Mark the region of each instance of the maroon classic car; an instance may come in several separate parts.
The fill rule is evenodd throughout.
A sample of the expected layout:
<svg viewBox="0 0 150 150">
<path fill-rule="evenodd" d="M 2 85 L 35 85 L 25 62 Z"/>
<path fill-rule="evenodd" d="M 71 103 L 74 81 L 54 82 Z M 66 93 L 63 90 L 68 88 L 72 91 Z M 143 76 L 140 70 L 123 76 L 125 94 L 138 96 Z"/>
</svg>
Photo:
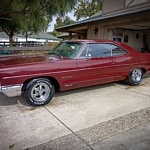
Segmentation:
<svg viewBox="0 0 150 150">
<path fill-rule="evenodd" d="M 65 41 L 59 44 L 51 51 L 47 54 L 43 55 L 13 56 L 5 56 L 0 57 L 0 91 L 9 97 L 14 96 L 21 95 L 26 99 L 28 103 L 34 106 L 44 105 L 51 101 L 54 95 L 55 91 L 60 90 L 60 91 L 94 85 L 111 82 L 122 80 L 125 80 L 128 84 L 133 85 L 137 85 L 141 83 L 144 74 L 150 72 L 150 53 L 141 53 L 134 49 L 122 43 L 113 41 L 103 40 L 68 40 L 70 41 Z"/>
</svg>

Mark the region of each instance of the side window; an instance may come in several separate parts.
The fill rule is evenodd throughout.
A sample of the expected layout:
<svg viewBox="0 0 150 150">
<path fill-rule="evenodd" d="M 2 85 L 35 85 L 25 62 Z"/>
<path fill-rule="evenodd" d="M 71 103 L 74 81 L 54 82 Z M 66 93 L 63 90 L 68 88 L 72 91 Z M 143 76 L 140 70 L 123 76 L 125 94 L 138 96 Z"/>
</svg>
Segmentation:
<svg viewBox="0 0 150 150">
<path fill-rule="evenodd" d="M 84 49 L 80 57 L 87 56 L 90 54 L 92 58 L 96 57 L 100 57 L 111 56 L 111 49 L 110 44 L 104 43 L 89 43 L 85 49 L 85 51 Z"/>
<path fill-rule="evenodd" d="M 112 52 L 112 56 L 115 56 L 125 54 L 128 52 L 123 49 L 115 45 L 111 45 Z"/>
</svg>

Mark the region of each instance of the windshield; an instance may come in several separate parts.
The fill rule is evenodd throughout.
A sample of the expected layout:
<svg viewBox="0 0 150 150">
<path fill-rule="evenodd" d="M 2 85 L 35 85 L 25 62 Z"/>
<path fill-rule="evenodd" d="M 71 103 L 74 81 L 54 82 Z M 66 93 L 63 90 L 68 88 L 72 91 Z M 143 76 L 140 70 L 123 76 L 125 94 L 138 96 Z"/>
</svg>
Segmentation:
<svg viewBox="0 0 150 150">
<path fill-rule="evenodd" d="M 62 42 L 56 46 L 50 53 L 51 54 L 57 55 L 61 57 L 74 58 L 75 58 L 77 54 L 81 48 L 83 44 L 84 43 L 74 42 Z"/>
</svg>

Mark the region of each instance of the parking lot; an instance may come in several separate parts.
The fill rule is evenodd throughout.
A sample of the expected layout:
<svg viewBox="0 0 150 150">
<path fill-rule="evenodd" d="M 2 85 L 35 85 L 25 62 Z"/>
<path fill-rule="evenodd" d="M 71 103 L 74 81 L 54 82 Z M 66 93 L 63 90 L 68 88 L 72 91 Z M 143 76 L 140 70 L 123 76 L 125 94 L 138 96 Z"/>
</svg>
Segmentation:
<svg viewBox="0 0 150 150">
<path fill-rule="evenodd" d="M 83 149 L 91 149 L 91 145 L 109 137 L 147 122 L 150 120 L 150 76 L 146 76 L 143 81 L 139 86 L 130 86 L 122 82 L 117 82 L 101 85 L 89 87 L 78 89 L 62 92 L 58 92 L 50 103 L 44 106 L 38 107 L 33 107 L 29 106 L 21 96 L 17 97 L 9 98 L 1 93 L 0 94 L 0 144 L 1 150 L 10 149 L 47 149 Z"/>
</svg>

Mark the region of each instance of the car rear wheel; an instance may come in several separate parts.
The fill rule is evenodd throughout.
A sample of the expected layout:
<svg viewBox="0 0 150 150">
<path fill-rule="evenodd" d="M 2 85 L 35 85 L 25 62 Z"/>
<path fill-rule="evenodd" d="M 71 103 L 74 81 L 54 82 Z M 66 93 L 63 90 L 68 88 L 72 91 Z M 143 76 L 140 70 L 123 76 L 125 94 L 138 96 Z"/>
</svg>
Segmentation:
<svg viewBox="0 0 150 150">
<path fill-rule="evenodd" d="M 131 70 L 126 80 L 127 83 L 131 85 L 137 85 L 141 83 L 143 78 L 143 70 L 139 68 L 138 68 Z"/>
<path fill-rule="evenodd" d="M 27 84 L 23 92 L 23 95 L 26 100 L 29 104 L 33 106 L 37 106 L 44 105 L 50 102 L 54 95 L 55 91 L 54 85 L 50 82 L 51 81 L 45 78 L 37 78 L 39 79 L 34 79 Z"/>
</svg>

